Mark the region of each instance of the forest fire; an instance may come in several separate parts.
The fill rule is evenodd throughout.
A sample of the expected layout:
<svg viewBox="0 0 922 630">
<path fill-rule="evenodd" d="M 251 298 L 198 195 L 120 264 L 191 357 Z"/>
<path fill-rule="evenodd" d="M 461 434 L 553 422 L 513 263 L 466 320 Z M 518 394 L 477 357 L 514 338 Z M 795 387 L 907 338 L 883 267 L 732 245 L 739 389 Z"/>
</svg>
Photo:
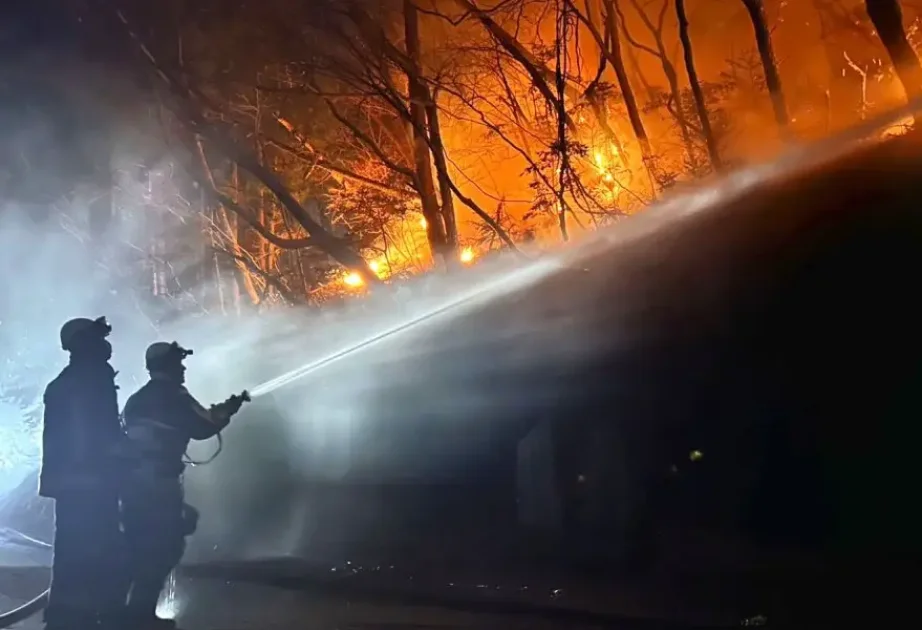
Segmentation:
<svg viewBox="0 0 922 630">
<path fill-rule="evenodd" d="M 344 284 L 349 287 L 361 287 L 366 283 L 360 274 L 356 272 L 350 272 L 345 275 L 343 279 Z"/>
<path fill-rule="evenodd" d="M 72 97 L 118 126 L 90 131 L 89 149 L 71 157 L 74 164 L 97 160 L 90 221 L 51 172 L 25 192 L 10 188 L 8 198 L 34 207 L 34 187 L 44 195 L 39 204 L 82 243 L 97 243 L 119 225 L 140 224 L 135 234 L 118 236 L 95 268 L 116 270 L 151 291 L 143 299 L 207 312 L 238 313 L 285 304 L 325 303 L 331 295 L 362 296 L 374 285 L 456 263 L 471 267 L 497 249 L 553 248 L 643 209 L 675 187 L 774 155 L 786 144 L 826 137 L 903 103 L 922 83 L 911 51 L 920 43 L 919 7 L 886 0 L 650 0 L 560 0 L 553 2 L 462 0 L 401 0 L 379 6 L 356 0 L 320 0 L 294 6 L 287 0 L 204 1 L 195 3 L 196 20 L 172 22 L 137 0 L 110 3 L 65 1 L 61 19 L 80 18 L 81 35 L 104 43 L 99 60 L 129 77 L 147 69 L 166 98 L 109 73 L 88 98 L 62 74 L 45 76 L 43 61 L 28 70 L 49 84 L 48 110 Z M 59 164 L 63 152 L 23 135 L 36 108 L 11 104 L 5 117 L 7 164 Z M 34 173 L 10 169 L 6 182 L 26 182 Z M 150 110 L 151 101 L 168 106 L 154 117 L 124 113 Z M 913 121 L 910 117 L 885 132 L 900 135 Z M 180 13 L 192 6 L 185 0 L 167 0 Z M 99 150 L 99 137 L 113 141 L 110 154 Z M 5 327 L 15 314 L 3 312 Z"/>
<path fill-rule="evenodd" d="M 916 94 L 913 79 L 918 65 L 900 42 L 917 43 L 920 21 L 916 9 L 885 0 L 786 2 L 779 0 L 561 0 L 546 3 L 433 0 L 396 2 L 374 10 L 358 0 L 321 0 L 294 16 L 287 1 L 242 2 L 232 10 L 217 1 L 200 3 L 205 29 L 158 22 L 132 1 L 118 14 L 125 50 L 140 53 L 176 99 L 172 112 L 177 126 L 218 120 L 231 121 L 236 130 L 212 123 L 189 150 L 197 165 L 191 177 L 204 188 L 217 215 L 206 223 L 221 262 L 253 301 L 305 301 L 338 287 L 348 291 L 398 275 L 421 273 L 454 259 L 469 265 L 480 251 L 517 247 L 526 237 L 552 247 L 641 210 L 675 185 L 770 156 L 790 142 L 821 137 L 853 125 Z M 183 41 L 183 74 L 249 52 L 249 61 L 223 80 L 185 86 L 171 57 L 175 41 Z M 304 273 L 302 254 L 309 251 L 329 257 L 346 269 L 339 275 Z M 164 190 L 154 195 L 167 223 L 180 207 L 169 188 L 183 184 L 159 181 Z M 301 26 L 284 36 L 275 27 L 293 19 Z M 249 90 L 259 92 L 259 106 L 254 111 Z M 133 29 L 136 22 L 147 34 L 143 39 Z"/>
<path fill-rule="evenodd" d="M 324 455 L 352 454 L 357 425 L 384 427 L 373 446 L 411 445 L 380 457 L 402 464 L 419 452 L 449 460 L 420 430 L 452 434 L 457 470 L 493 466 L 494 458 L 470 459 L 484 443 L 468 440 L 474 421 L 518 432 L 575 391 L 575 405 L 556 407 L 564 425 L 615 425 L 642 432 L 669 413 L 636 414 L 632 406 L 681 401 L 698 416 L 726 415 L 727 428 L 786 414 L 775 391 L 765 393 L 764 409 L 735 404 L 753 381 L 769 390 L 771 382 L 736 368 L 736 346 L 727 352 L 726 378 L 714 378 L 711 347 L 677 334 L 662 350 L 666 385 L 610 359 L 623 342 L 660 342 L 645 334 L 655 315 L 663 332 L 742 318 L 694 311 L 709 291 L 704 276 L 738 281 L 746 314 L 761 300 L 738 260 L 759 248 L 779 252 L 787 242 L 772 232 L 773 208 L 757 208 L 765 232 L 742 225 L 761 193 L 679 226 L 749 176 L 800 162 L 777 160 L 764 169 L 746 167 L 856 126 L 922 95 L 922 68 L 916 55 L 922 31 L 922 5 L 894 0 L 326 0 L 165 0 L 155 5 L 139 0 L 20 0 L 43 35 L 65 35 L 59 47 L 0 23 L 6 87 L 0 167 L 4 196 L 2 251 L 10 277 L 0 316 L 3 355 L 0 409 L 1 466 L 37 451 L 43 386 L 62 351 L 50 332 L 63 318 L 105 310 L 117 322 L 114 359 L 127 393 L 149 337 L 186 336 L 225 359 L 190 371 L 190 379 L 251 379 L 264 410 L 280 411 L 271 445 L 239 440 L 238 474 L 202 493 L 230 503 L 248 482 L 270 481 L 279 491 L 258 493 L 278 505 L 296 478 L 309 444 Z M 616 465 L 635 457 L 644 479 L 661 479 L 660 460 L 589 430 L 562 474 L 548 467 L 548 485 L 574 480 L 627 515 L 592 473 L 576 475 L 583 452 Z M 648 219 L 687 235 L 685 251 L 667 239 L 635 239 L 620 219 L 656 204 Z M 308 519 L 247 507 L 222 520 L 247 530 L 246 518 L 264 516 L 314 536 Z M 808 322 L 792 307 L 792 327 L 805 334 L 791 357 L 814 342 L 831 317 Z M 706 441 L 681 450 L 682 460 L 721 463 L 723 450 Z M 598 419 L 586 403 L 587 384 L 600 364 L 618 368 L 598 379 Z M 858 280 L 831 267 L 828 276 L 842 282 L 846 312 Z M 576 489 L 560 522 L 593 509 Z M 917 112 L 874 135 L 901 135 L 922 120 Z M 720 234 L 731 223 L 757 246 L 738 248 Z M 791 194 L 783 206 L 795 234 L 802 198 Z M 421 421 L 401 438 L 387 418 L 408 418 Z M 725 243 L 700 270 L 682 263 Z M 507 482 L 515 476 L 508 453 L 494 459 Z M 604 266 L 592 243 L 619 247 Z M 818 388 L 817 369 L 791 389 Z M 890 194 L 879 184 L 860 209 Z M 677 361 L 676 345 L 695 353 L 694 362 Z M 337 475 L 353 462 L 324 460 Z M 882 248 L 908 278 L 895 248 Z M 35 449 L 14 447 L 26 430 Z M 635 308 L 623 298 L 625 286 L 640 299 Z M 629 288 L 617 278 L 632 266 Z M 840 334 L 828 346 L 845 353 Z M 286 457 L 261 456 L 284 446 Z M 495 262 L 517 268 L 495 274 Z M 269 437 L 268 422 L 251 430 Z M 407 277 L 435 272 L 414 285 Z M 774 257 L 765 269 L 785 270 Z"/>
</svg>

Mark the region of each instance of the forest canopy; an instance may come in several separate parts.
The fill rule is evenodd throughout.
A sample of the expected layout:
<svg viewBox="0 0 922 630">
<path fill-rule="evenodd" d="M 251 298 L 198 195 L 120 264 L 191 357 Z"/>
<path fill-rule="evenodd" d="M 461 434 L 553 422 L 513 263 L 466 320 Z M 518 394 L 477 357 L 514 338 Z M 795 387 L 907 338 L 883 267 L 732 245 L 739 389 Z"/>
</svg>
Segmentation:
<svg viewBox="0 0 922 630">
<path fill-rule="evenodd" d="M 315 303 L 432 269 L 465 266 L 496 250 L 512 252 L 568 241 L 639 211 L 671 189 L 774 154 L 788 144 L 826 137 L 920 94 L 922 75 L 917 56 L 921 6 L 907 0 L 456 0 L 166 0 L 162 2 L 69 0 L 63 14 L 79 25 L 96 62 L 115 66 L 139 88 L 119 104 L 118 150 L 143 157 L 117 166 L 115 211 L 139 205 L 182 220 L 139 247 L 167 264 L 205 250 L 204 264 L 216 267 L 215 281 L 233 284 L 220 295 L 250 304 Z M 171 293 L 190 283 L 155 277 L 154 292 Z"/>
</svg>

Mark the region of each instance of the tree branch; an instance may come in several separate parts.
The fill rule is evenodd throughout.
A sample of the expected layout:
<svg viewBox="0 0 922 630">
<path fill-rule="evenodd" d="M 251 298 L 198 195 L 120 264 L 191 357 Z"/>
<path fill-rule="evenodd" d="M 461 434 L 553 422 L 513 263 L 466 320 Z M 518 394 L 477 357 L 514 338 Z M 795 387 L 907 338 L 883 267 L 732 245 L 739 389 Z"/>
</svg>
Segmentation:
<svg viewBox="0 0 922 630">
<path fill-rule="evenodd" d="M 343 240 L 326 231 L 297 201 L 275 173 L 262 165 L 256 157 L 240 147 L 227 135 L 219 132 L 205 118 L 195 102 L 211 105 L 205 95 L 177 79 L 164 65 L 160 63 L 134 31 L 121 11 L 116 10 L 115 14 L 124 27 L 128 35 L 137 45 L 140 51 L 169 90 L 184 122 L 192 128 L 193 132 L 210 141 L 223 153 L 262 182 L 307 232 L 311 237 L 313 245 L 322 250 L 344 266 L 357 271 L 371 284 L 379 283 L 380 279 L 370 269 L 364 259 Z M 210 105 L 216 112 L 220 109 Z"/>
<path fill-rule="evenodd" d="M 401 195 L 412 191 L 388 185 L 357 173 L 347 168 L 330 163 L 327 159 L 317 154 L 311 155 L 293 146 L 270 137 L 263 136 L 266 143 L 286 152 L 299 159 L 311 163 L 324 170 L 341 175 L 346 178 L 376 189 L 382 192 Z"/>
<path fill-rule="evenodd" d="M 375 155 L 384 165 L 395 172 L 408 178 L 414 185 L 418 189 L 416 173 L 412 169 L 398 164 L 389 158 L 382 148 L 370 137 L 353 123 L 343 116 L 329 98 L 322 97 L 332 115 Z"/>
<path fill-rule="evenodd" d="M 274 234 L 257 219 L 257 215 L 249 209 L 243 207 L 218 189 L 207 161 L 201 141 L 196 141 L 197 152 L 204 177 L 198 174 L 195 169 L 190 169 L 190 174 L 211 200 L 221 205 L 241 218 L 262 237 L 267 241 L 282 249 L 293 250 L 313 246 L 312 238 L 298 239 L 287 239 Z"/>
<path fill-rule="evenodd" d="M 638 49 L 658 58 L 661 56 L 658 51 L 639 42 L 633 37 L 628 28 L 625 16 L 621 8 L 620 3 L 614 1 L 614 5 L 619 18 L 622 31 L 629 43 Z M 632 3 L 640 14 L 641 19 L 650 31 L 655 33 L 655 28 L 643 9 L 637 3 L 632 1 Z"/>
<path fill-rule="evenodd" d="M 269 285 L 275 288 L 284 299 L 292 304 L 304 303 L 306 300 L 302 298 L 293 292 L 276 276 L 262 269 L 246 256 L 239 255 L 224 248 L 213 246 L 208 247 L 216 253 L 224 255 L 233 260 L 241 263 L 254 273 L 262 278 Z"/>
<path fill-rule="evenodd" d="M 517 61 L 530 77 L 534 86 L 555 110 L 559 108 L 557 96 L 553 92 L 549 84 L 549 77 L 553 77 L 553 73 L 537 61 L 515 38 L 492 19 L 486 12 L 482 10 L 471 0 L 455 0 L 455 2 L 475 16 L 495 40 Z M 576 126 L 571 117 L 567 114 L 564 121 L 571 131 L 576 131 Z"/>
</svg>

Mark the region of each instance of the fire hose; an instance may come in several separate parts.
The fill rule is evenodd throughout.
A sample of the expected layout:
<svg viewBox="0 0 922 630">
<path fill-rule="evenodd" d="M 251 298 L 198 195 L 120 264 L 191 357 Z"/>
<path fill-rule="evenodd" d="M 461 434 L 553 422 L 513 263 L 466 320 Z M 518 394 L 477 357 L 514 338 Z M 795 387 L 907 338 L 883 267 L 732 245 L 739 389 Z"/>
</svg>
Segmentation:
<svg viewBox="0 0 922 630">
<path fill-rule="evenodd" d="M 0 613 L 0 629 L 8 628 L 28 618 L 33 616 L 44 609 L 47 605 L 50 593 L 50 589 L 46 589 L 34 598 L 9 611 Z M 52 545 L 43 541 L 38 540 L 20 532 L 14 530 L 9 533 L 14 534 L 25 543 L 36 548 L 50 550 Z"/>
<path fill-rule="evenodd" d="M 40 595 L 16 608 L 7 612 L 0 614 L 0 628 L 8 628 L 31 617 L 44 609 L 48 603 L 50 593 L 50 589 L 46 589 Z"/>
</svg>

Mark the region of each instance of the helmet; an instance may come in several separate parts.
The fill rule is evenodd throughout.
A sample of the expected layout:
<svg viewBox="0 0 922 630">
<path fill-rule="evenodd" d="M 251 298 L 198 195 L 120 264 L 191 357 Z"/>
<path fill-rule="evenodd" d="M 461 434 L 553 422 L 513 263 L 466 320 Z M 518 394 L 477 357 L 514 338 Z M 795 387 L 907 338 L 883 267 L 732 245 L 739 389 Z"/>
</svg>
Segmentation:
<svg viewBox="0 0 922 630">
<path fill-rule="evenodd" d="M 175 364 L 179 364 L 188 356 L 192 355 L 193 351 L 182 347 L 175 341 L 170 343 L 164 342 L 155 342 L 148 347 L 145 354 L 145 362 L 148 370 L 152 370 L 165 365 Z"/>
<path fill-rule="evenodd" d="M 60 331 L 60 340 L 62 348 L 66 351 L 73 351 L 75 344 L 78 340 L 88 338 L 105 339 L 112 332 L 112 327 L 108 323 L 104 315 L 94 320 L 86 318 L 77 318 L 67 321 L 62 327 Z"/>
</svg>

